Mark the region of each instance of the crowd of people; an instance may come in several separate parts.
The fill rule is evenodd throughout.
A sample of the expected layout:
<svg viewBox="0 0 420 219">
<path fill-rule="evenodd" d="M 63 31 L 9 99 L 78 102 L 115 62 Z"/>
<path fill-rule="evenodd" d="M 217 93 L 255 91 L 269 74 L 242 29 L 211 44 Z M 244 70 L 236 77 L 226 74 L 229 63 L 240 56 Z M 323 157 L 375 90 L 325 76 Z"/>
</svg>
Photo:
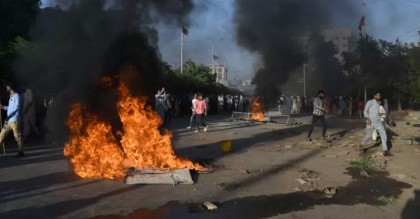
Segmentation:
<svg viewBox="0 0 420 219">
<path fill-rule="evenodd" d="M 204 120 L 207 115 L 210 111 L 210 97 L 205 97 L 201 94 L 193 94 L 190 98 L 184 99 L 185 96 L 181 95 L 173 95 L 165 90 L 164 87 L 157 91 L 155 98 L 155 108 L 159 116 L 163 118 L 163 122 L 162 127 L 166 128 L 170 125 L 172 117 L 177 117 L 181 115 L 185 115 L 190 114 L 191 116 L 190 122 L 187 129 L 191 129 L 194 124 L 196 133 L 200 132 L 200 126 L 202 126 L 205 133 L 208 127 Z"/>
<path fill-rule="evenodd" d="M 326 96 L 324 99 L 326 109 L 328 109 L 330 115 L 345 117 L 353 119 L 358 118 L 360 119 L 363 118 L 363 111 L 365 106 L 363 100 L 359 98 L 355 100 L 352 96 Z M 305 114 L 309 113 L 313 111 L 313 104 L 315 97 L 287 96 L 281 96 L 278 101 L 278 110 L 286 114 Z M 387 115 L 389 112 L 389 104 L 387 99 L 384 99 L 382 103 Z"/>
<path fill-rule="evenodd" d="M 384 127 L 386 123 L 389 112 L 389 104 L 386 98 L 382 102 L 380 92 L 375 92 L 373 98 L 365 104 L 363 100 L 344 96 L 333 96 L 327 97 L 322 89 L 316 97 L 281 96 L 278 100 L 276 109 L 285 114 L 291 114 L 312 113 L 312 124 L 308 133 L 308 140 L 312 141 L 311 135 L 316 124 L 320 121 L 323 127 L 322 134 L 322 138 L 326 138 L 326 132 L 327 128 L 326 115 L 334 115 L 351 119 L 358 118 L 362 118 L 366 119 L 367 128 L 366 135 L 362 142 L 363 145 L 369 139 L 376 139 L 379 132 L 385 157 L 390 155 L 390 149 L 387 144 L 387 135 Z M 202 126 L 204 131 L 207 131 L 208 127 L 203 118 L 210 112 L 210 108 L 213 112 L 225 112 L 230 113 L 234 111 L 245 112 L 251 111 L 253 96 L 233 95 L 204 96 L 201 94 L 191 94 L 188 99 L 184 102 L 178 97 L 166 92 L 163 87 L 156 94 L 156 108 L 158 113 L 164 120 L 164 126 L 170 124 L 170 119 L 173 115 L 178 116 L 182 105 L 188 108 L 191 116 L 187 129 L 191 129 L 195 123 L 195 132 L 201 132 L 200 126 Z"/>
</svg>

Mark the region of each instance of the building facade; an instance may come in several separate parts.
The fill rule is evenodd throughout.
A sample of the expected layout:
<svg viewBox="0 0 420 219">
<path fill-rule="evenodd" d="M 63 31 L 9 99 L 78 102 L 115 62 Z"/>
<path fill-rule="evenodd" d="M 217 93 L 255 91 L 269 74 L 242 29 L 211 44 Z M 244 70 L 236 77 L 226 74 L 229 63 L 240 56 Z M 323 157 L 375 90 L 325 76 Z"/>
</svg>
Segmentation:
<svg viewBox="0 0 420 219">
<path fill-rule="evenodd" d="M 219 83 L 224 85 L 228 85 L 227 75 L 228 71 L 225 65 L 220 64 L 216 63 L 214 63 L 209 66 L 212 72 L 212 74 L 216 74 L 216 83 Z"/>
<path fill-rule="evenodd" d="M 347 27 L 339 27 L 335 28 L 325 28 L 320 31 L 320 35 L 323 36 L 326 42 L 331 42 L 335 45 L 338 50 L 338 55 L 340 55 L 344 52 L 348 52 L 351 51 L 352 47 L 352 33 L 351 28 Z"/>
</svg>

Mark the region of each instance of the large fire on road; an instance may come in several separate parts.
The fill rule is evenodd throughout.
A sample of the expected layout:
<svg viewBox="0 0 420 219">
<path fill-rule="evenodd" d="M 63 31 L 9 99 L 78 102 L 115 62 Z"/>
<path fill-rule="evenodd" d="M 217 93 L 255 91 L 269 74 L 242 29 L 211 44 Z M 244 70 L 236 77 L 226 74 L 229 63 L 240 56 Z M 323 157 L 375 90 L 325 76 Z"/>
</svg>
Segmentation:
<svg viewBox="0 0 420 219">
<path fill-rule="evenodd" d="M 265 119 L 263 106 L 262 105 L 261 101 L 259 97 L 257 97 L 253 99 L 251 107 L 252 108 L 252 112 L 251 119 L 258 120 L 256 121 L 261 121 Z"/>
<path fill-rule="evenodd" d="M 97 116 L 86 111 L 82 104 L 78 103 L 73 104 L 71 111 L 67 119 L 66 123 L 70 131 L 70 138 L 64 149 L 64 155 L 69 158 L 76 174 L 83 178 L 123 179 L 128 168 L 133 167 L 166 171 L 184 168 L 199 170 L 205 170 L 205 167 L 182 158 L 176 156 L 172 147 L 171 142 L 172 135 L 168 132 L 161 134 L 159 128 L 162 122 L 160 117 L 150 106 L 146 104 L 147 97 L 132 97 L 125 81 L 120 81 L 118 88 L 120 97 L 117 106 L 118 114 L 123 126 L 122 132 L 114 133 L 112 127 L 108 121 L 100 121 Z M 109 83 L 113 80 L 109 78 L 102 78 L 103 83 Z M 122 139 L 117 141 L 117 135 Z"/>
</svg>

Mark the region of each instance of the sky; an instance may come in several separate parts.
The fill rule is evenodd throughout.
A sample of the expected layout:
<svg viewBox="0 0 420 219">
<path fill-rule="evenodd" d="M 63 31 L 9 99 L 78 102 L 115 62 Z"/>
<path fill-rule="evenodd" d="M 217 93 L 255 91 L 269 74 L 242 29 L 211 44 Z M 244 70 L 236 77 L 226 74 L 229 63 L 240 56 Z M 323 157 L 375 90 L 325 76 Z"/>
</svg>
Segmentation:
<svg viewBox="0 0 420 219">
<path fill-rule="evenodd" d="M 184 38 L 184 60 L 192 59 L 193 61 L 207 65 L 211 63 L 211 42 L 214 41 L 214 54 L 222 59 L 219 62 L 226 65 L 228 69 L 228 79 L 233 81 L 235 74 L 238 80 L 251 80 L 258 64 L 258 54 L 253 54 L 242 48 L 237 45 L 235 39 L 235 25 L 233 21 L 234 11 L 234 0 L 195 0 L 196 6 L 190 16 L 191 23 L 188 26 L 189 35 Z M 367 0 L 367 31 L 371 36 L 389 41 L 394 41 L 398 38 L 404 42 L 420 42 L 420 37 L 418 31 L 420 28 L 420 0 Z M 162 23 L 156 27 L 159 32 L 159 49 L 163 59 L 173 66 L 178 67 L 180 63 L 180 29 L 169 28 Z M 356 10 L 360 8 L 356 13 L 361 15 L 354 18 L 354 24 L 348 24 L 356 30 L 360 19 L 363 15 L 363 0 L 342 0 L 354 2 Z M 48 0 L 42 0 L 43 7 L 52 6 Z M 357 32 L 352 33 L 357 36 Z"/>
</svg>

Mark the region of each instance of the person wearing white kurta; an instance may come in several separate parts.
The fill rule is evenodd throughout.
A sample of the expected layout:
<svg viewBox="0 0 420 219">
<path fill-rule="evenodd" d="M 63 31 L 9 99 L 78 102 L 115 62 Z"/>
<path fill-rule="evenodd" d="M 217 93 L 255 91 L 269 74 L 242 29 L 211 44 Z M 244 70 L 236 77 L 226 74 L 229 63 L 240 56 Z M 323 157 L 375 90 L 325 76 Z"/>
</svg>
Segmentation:
<svg viewBox="0 0 420 219">
<path fill-rule="evenodd" d="M 373 99 L 368 101 L 366 104 L 364 111 L 364 116 L 366 119 L 366 125 L 367 123 L 366 131 L 366 135 L 362 141 L 362 144 L 365 144 L 366 141 L 372 138 L 373 133 L 375 129 L 379 132 L 381 139 L 383 149 L 384 153 L 385 156 L 389 156 L 391 155 L 387 146 L 387 135 L 383 124 L 381 121 L 381 117 L 379 113 L 380 107 L 379 101 L 381 97 L 381 96 L 380 92 L 376 92 L 374 93 L 374 97 Z"/>
<path fill-rule="evenodd" d="M 386 113 L 384 107 L 381 105 L 380 104 L 379 113 L 381 117 L 381 121 L 385 128 L 385 123 Z M 372 135 L 372 139 L 376 141 L 378 135 L 378 131 L 375 129 Z"/>
</svg>

